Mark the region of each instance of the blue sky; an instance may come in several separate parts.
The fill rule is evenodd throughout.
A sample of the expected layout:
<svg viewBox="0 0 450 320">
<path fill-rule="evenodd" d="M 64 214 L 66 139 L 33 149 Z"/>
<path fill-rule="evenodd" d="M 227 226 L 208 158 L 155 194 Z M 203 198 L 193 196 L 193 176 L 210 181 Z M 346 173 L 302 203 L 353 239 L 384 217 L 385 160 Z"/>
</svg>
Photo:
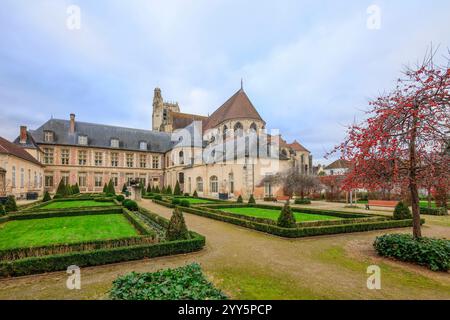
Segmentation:
<svg viewBox="0 0 450 320">
<path fill-rule="evenodd" d="M 270 128 L 279 129 L 287 140 L 297 139 L 313 152 L 316 162 L 326 163 L 322 158 L 325 153 L 342 140 L 345 134 L 345 125 L 362 118 L 367 107 L 367 100 L 392 87 L 404 65 L 413 64 L 422 57 L 431 43 L 440 45 L 442 54 L 450 47 L 450 1 L 440 1 L 273 1 L 227 0 L 131 1 L 111 0 L 81 1 L 2 0 L 0 15 L 0 135 L 13 140 L 17 135 L 20 125 L 24 124 L 33 129 L 51 117 L 68 119 L 70 112 L 77 113 L 77 120 L 150 129 L 153 91 L 156 86 L 161 87 L 165 100 L 179 101 L 183 112 L 206 114 L 211 113 L 239 88 L 241 76 L 247 93 Z M 66 27 L 67 7 L 73 3 L 81 8 L 81 30 L 70 30 Z M 381 8 L 381 30 L 367 29 L 367 8 L 374 4 Z"/>
</svg>

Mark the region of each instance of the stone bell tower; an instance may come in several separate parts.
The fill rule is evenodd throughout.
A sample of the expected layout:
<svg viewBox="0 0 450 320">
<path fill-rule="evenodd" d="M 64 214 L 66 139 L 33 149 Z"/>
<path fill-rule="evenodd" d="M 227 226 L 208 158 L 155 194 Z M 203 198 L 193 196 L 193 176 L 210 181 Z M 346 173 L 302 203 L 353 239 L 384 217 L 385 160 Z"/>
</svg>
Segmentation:
<svg viewBox="0 0 450 320">
<path fill-rule="evenodd" d="M 159 88 L 155 88 L 154 91 L 153 105 L 152 124 L 152 130 L 156 131 L 160 131 L 163 121 L 164 106 L 163 99 L 161 93 L 161 89 Z"/>
</svg>

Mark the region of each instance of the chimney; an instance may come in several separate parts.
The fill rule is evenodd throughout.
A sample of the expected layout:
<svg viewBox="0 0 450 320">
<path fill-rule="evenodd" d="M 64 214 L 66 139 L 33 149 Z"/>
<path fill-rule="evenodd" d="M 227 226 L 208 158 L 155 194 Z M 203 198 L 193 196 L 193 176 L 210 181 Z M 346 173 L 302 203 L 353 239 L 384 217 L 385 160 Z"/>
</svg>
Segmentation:
<svg viewBox="0 0 450 320">
<path fill-rule="evenodd" d="M 20 126 L 20 139 L 19 143 L 22 144 L 26 144 L 27 140 L 27 126 Z"/>
<path fill-rule="evenodd" d="M 74 134 L 75 132 L 75 114 L 71 113 L 70 116 L 70 127 L 69 132 L 70 134 Z"/>
</svg>

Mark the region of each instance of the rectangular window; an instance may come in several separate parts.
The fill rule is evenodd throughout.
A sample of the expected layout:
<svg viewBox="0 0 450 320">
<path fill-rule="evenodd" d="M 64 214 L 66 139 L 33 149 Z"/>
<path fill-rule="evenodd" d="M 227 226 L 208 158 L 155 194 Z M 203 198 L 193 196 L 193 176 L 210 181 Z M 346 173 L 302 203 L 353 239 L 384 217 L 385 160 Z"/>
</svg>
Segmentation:
<svg viewBox="0 0 450 320">
<path fill-rule="evenodd" d="M 87 145 L 88 143 L 88 137 L 86 136 L 79 136 L 78 139 L 78 144 L 81 145 Z"/>
<path fill-rule="evenodd" d="M 70 152 L 69 149 L 62 149 L 61 152 L 61 164 L 64 165 L 69 165 Z"/>
<path fill-rule="evenodd" d="M 87 151 L 83 150 L 79 150 L 78 153 L 78 161 L 79 165 L 83 165 L 83 166 L 87 164 Z"/>
<path fill-rule="evenodd" d="M 133 174 L 126 174 L 126 179 L 127 177 L 126 182 L 127 180 L 127 186 L 130 186 L 131 179 L 132 181 L 134 178 Z"/>
<path fill-rule="evenodd" d="M 24 188 L 24 170 L 25 169 L 21 168 L 20 173 L 20 188 Z"/>
<path fill-rule="evenodd" d="M 114 173 L 111 175 L 111 179 L 113 183 L 114 187 L 118 187 L 118 174 L 116 173 Z"/>
<path fill-rule="evenodd" d="M 111 166 L 114 167 L 118 167 L 119 165 L 119 157 L 118 153 L 111 153 Z"/>
<path fill-rule="evenodd" d="M 95 166 L 102 166 L 103 164 L 103 153 L 101 152 L 95 152 L 95 156 L 94 163 L 95 161 Z"/>
<path fill-rule="evenodd" d="M 12 188 L 15 188 L 16 186 L 16 169 L 14 165 L 12 168 Z"/>
<path fill-rule="evenodd" d="M 54 179 L 52 174 L 45 174 L 44 180 L 44 184 L 46 188 L 53 188 L 54 186 Z"/>
<path fill-rule="evenodd" d="M 95 187 L 102 187 L 103 185 L 103 181 L 102 177 L 103 178 L 101 173 L 96 173 L 95 176 Z"/>
<path fill-rule="evenodd" d="M 153 156 L 152 159 L 152 168 L 155 169 L 159 169 L 159 156 Z"/>
<path fill-rule="evenodd" d="M 114 148 L 119 148 L 119 140 L 117 139 L 111 139 L 111 147 Z"/>
<path fill-rule="evenodd" d="M 52 142 L 54 141 L 53 136 L 53 132 L 51 131 L 44 131 L 44 142 Z"/>
<path fill-rule="evenodd" d="M 126 154 L 126 161 L 127 167 L 132 168 L 134 165 L 134 155 L 132 154 Z"/>
<path fill-rule="evenodd" d="M 147 156 L 145 155 L 140 155 L 140 168 L 146 168 L 147 158 Z"/>
<path fill-rule="evenodd" d="M 147 143 L 145 142 L 140 142 L 140 150 L 147 150 Z"/>
<path fill-rule="evenodd" d="M 44 148 L 44 164 L 53 164 L 54 158 L 54 149 L 52 148 Z"/>
<path fill-rule="evenodd" d="M 79 173 L 78 177 L 78 181 L 79 187 L 86 187 L 87 185 L 87 174 L 85 173 Z"/>
<path fill-rule="evenodd" d="M 64 183 L 66 186 L 69 185 L 70 182 L 69 179 L 70 181 L 69 176 L 69 172 L 62 172 L 61 174 L 61 178 Z"/>
<path fill-rule="evenodd" d="M 272 187 L 271 183 L 267 182 L 264 183 L 265 196 L 268 197 L 272 197 L 273 195 L 272 191 Z"/>
</svg>

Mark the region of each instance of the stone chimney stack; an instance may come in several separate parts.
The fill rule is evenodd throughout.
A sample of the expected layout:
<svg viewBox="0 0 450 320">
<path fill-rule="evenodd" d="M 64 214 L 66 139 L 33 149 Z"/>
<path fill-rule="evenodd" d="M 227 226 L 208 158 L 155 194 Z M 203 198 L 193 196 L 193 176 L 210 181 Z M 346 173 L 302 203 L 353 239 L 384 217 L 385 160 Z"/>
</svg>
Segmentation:
<svg viewBox="0 0 450 320">
<path fill-rule="evenodd" d="M 22 144 L 26 144 L 27 140 L 27 126 L 20 126 L 20 139 L 19 143 Z"/>
<path fill-rule="evenodd" d="M 70 134 L 74 134 L 75 132 L 75 114 L 71 113 L 73 114 L 70 114 L 70 127 L 69 132 Z"/>
</svg>

